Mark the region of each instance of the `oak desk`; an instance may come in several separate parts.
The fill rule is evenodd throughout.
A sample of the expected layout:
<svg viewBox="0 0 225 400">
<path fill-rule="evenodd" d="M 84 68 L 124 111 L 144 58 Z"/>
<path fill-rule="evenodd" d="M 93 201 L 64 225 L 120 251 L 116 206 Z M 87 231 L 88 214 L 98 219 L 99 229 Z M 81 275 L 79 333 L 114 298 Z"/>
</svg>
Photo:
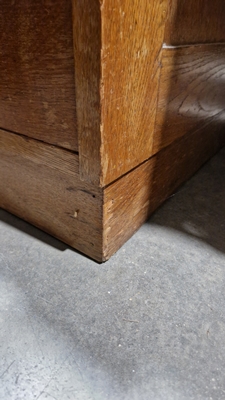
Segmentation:
<svg viewBox="0 0 225 400">
<path fill-rule="evenodd" d="M 37 226 L 98 261 L 106 260 L 131 236 L 154 210 L 183 182 L 188 178 L 225 143 L 224 127 L 225 123 L 225 5 L 224 0 L 209 2 L 202 0 L 131 0 L 22 0 L 18 1 L 0 0 L 0 206 Z"/>
</svg>

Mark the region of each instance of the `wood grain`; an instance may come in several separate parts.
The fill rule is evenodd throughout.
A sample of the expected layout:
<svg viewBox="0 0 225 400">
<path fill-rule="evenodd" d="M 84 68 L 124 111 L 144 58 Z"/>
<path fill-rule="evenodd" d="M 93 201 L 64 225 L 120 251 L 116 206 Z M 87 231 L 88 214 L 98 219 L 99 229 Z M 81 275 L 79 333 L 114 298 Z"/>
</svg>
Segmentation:
<svg viewBox="0 0 225 400">
<path fill-rule="evenodd" d="M 218 151 L 225 143 L 224 122 L 217 116 L 207 127 L 179 139 L 158 153 L 149 160 L 109 186 L 104 190 L 103 239 L 104 243 L 103 248 L 103 259 L 107 259 L 124 244 L 143 223 L 154 210 L 164 201 L 207 160 Z"/>
<path fill-rule="evenodd" d="M 191 1 L 153 0 L 149 1 L 91 0 L 41 0 L 37 3 L 33 0 L 10 1 L 0 0 L 0 111 L 0 159 L 0 206 L 37 226 L 98 261 L 106 260 L 132 235 L 151 213 L 225 143 L 224 123 L 225 119 L 224 83 L 225 79 L 225 45 L 214 42 L 224 42 L 225 37 L 224 24 L 225 7 L 222 1 L 207 2 L 202 0 Z M 178 48 L 162 48 L 164 37 L 168 45 L 179 45 Z M 168 20 L 165 34 L 166 15 Z"/>
<path fill-rule="evenodd" d="M 1 154 L 8 154 L 10 149 L 12 160 L 13 165 L 14 155 L 21 154 L 22 158 L 29 160 L 37 165 L 44 165 L 55 170 L 55 173 L 62 172 L 69 175 L 73 175 L 77 180 L 79 175 L 79 164 L 78 155 L 71 152 L 67 150 L 63 150 L 52 145 L 47 144 L 24 136 L 11 133 L 5 131 L 0 129 L 0 148 Z"/>
<path fill-rule="evenodd" d="M 37 151 L 38 142 L 31 139 L 27 140 L 19 135 L 13 135 L 0 131 L 0 206 L 44 230 L 98 261 L 103 261 L 109 258 L 139 227 L 149 215 L 184 181 L 190 177 L 197 169 L 225 143 L 225 136 L 222 122 L 217 115 L 214 121 L 209 124 L 208 128 L 183 137 L 111 185 L 104 189 L 104 199 L 102 190 L 81 181 L 78 174 L 72 173 L 66 169 L 62 170 L 58 167 L 59 161 L 65 159 L 65 155 L 55 154 L 55 161 L 48 158 L 48 164 L 42 164 L 41 153 L 43 148 Z M 63 154 L 67 150 L 58 150 Z M 55 153 L 50 152 L 52 159 Z"/>
<path fill-rule="evenodd" d="M 160 64 L 160 52 L 164 35 L 164 25 L 168 1 L 151 0 L 150 2 L 146 0 L 141 1 L 137 0 L 129 1 L 112 0 L 102 2 L 101 14 L 102 18 L 102 82 L 101 91 L 102 113 L 102 185 L 108 184 L 150 157 L 152 153 L 153 134 L 156 110 Z"/>
<path fill-rule="evenodd" d="M 101 135 L 100 128 L 101 124 L 100 107 L 100 92 L 101 70 L 101 25 L 100 4 L 99 0 L 72 0 L 73 8 L 73 29 L 74 45 L 76 93 L 77 103 L 77 118 L 79 142 L 80 175 L 82 179 L 99 185 L 101 172 Z"/>
<path fill-rule="evenodd" d="M 160 149 L 168 145 L 181 136 L 188 134 L 210 123 L 215 116 L 220 115 L 221 120 L 225 121 L 225 100 L 224 96 L 225 86 L 225 45 L 203 45 L 178 48 L 164 49 L 162 56 L 162 66 L 159 90 L 159 98 L 154 136 L 153 153 L 157 153 Z"/>
<path fill-rule="evenodd" d="M 152 148 L 152 133 L 155 120 L 160 60 L 160 54 L 164 33 L 164 23 L 166 12 L 167 1 L 154 0 L 150 3 L 146 1 L 121 2 L 117 0 L 100 2 L 96 0 L 92 2 L 73 0 L 73 18 L 74 48 L 76 72 L 76 89 L 80 160 L 80 174 L 83 179 L 105 186 L 150 156 Z"/>
<path fill-rule="evenodd" d="M 78 173 L 69 169 L 77 164 L 77 160 L 69 166 L 67 157 L 69 152 L 62 149 L 53 152 L 50 146 L 44 145 L 32 139 L 27 140 L 19 135 L 11 135 L 0 130 L 0 206 L 49 233 L 73 247 L 98 261 L 102 261 L 102 191 L 92 185 L 80 181 Z"/>
<path fill-rule="evenodd" d="M 73 150 L 78 150 L 78 139 L 76 129 L 76 114 L 74 72 L 73 38 L 72 31 L 72 8 L 70 0 L 61 1 L 43 0 L 38 1 L 30 0 L 11 1 L 5 0 L 0 0 L 0 127 L 5 129 Z"/>
<path fill-rule="evenodd" d="M 225 42 L 225 26 L 224 22 L 225 18 L 225 4 L 224 0 L 215 0 L 211 1 L 203 0 L 168 0 L 169 4 L 168 11 L 168 20 L 165 32 L 165 43 L 175 45 L 202 43 Z"/>
</svg>

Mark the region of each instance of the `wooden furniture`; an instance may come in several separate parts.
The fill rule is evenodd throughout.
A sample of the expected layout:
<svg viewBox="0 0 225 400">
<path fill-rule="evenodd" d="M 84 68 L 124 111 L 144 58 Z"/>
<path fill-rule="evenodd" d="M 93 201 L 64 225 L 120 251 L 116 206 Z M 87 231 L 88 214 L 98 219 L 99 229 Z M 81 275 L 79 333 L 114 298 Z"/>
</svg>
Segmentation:
<svg viewBox="0 0 225 400">
<path fill-rule="evenodd" d="M 106 260 L 133 234 L 153 211 L 183 182 L 187 179 L 210 157 L 225 144 L 225 99 L 223 87 L 225 83 L 225 0 L 209 2 L 202 0 L 122 0 L 42 0 L 38 2 L 33 0 L 0 0 L 0 206 L 46 231 L 98 261 Z"/>
</svg>

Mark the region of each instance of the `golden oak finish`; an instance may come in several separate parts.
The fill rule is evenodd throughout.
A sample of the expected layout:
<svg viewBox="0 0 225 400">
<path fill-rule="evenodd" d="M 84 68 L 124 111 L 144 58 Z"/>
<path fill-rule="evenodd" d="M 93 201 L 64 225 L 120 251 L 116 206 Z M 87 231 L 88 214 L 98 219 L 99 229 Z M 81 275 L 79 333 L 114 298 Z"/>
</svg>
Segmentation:
<svg viewBox="0 0 225 400">
<path fill-rule="evenodd" d="M 33 140 L 25 136 L 14 134 L 0 129 L 0 148 L 1 154 L 8 154 L 10 150 L 12 157 L 16 154 L 21 154 L 21 157 L 31 161 L 37 165 L 44 165 L 55 170 L 57 172 L 62 172 L 69 175 L 73 175 L 77 180 L 79 176 L 79 164 L 78 155 L 66 150 L 62 151 L 62 149 L 56 147 L 36 140 Z"/>
<path fill-rule="evenodd" d="M 72 32 L 71 0 L 46 1 L 24 0 L 16 1 L 0 0 L 0 124 L 1 128 L 74 150 L 78 150 L 78 139 L 76 129 L 76 109 L 74 79 L 74 62 Z"/>
<path fill-rule="evenodd" d="M 218 123 L 212 124 L 207 131 L 203 129 L 190 135 L 185 136 L 163 150 L 146 162 L 103 190 L 80 180 L 76 171 L 77 165 L 72 171 L 67 167 L 61 168 L 59 161 L 68 160 L 67 150 L 59 149 L 57 154 L 52 153 L 52 146 L 47 146 L 41 143 L 38 151 L 39 143 L 32 139 L 24 138 L 18 135 L 10 135 L 6 132 L 0 130 L 0 171 L 4 170 L 0 180 L 0 206 L 41 228 L 98 261 L 103 261 L 107 259 L 134 233 L 151 213 L 185 180 L 195 171 L 225 143 L 225 137 L 223 131 L 223 124 L 218 132 Z M 48 163 L 43 164 L 41 158 L 48 159 Z M 104 212 L 101 210 L 104 204 Z"/>
<path fill-rule="evenodd" d="M 99 185 L 101 172 L 101 135 L 100 128 L 101 124 L 100 95 L 101 67 L 101 25 L 100 4 L 98 0 L 82 0 L 84 1 L 73 0 L 73 30 L 74 42 L 75 74 L 77 105 L 77 114 L 79 141 L 80 174 L 81 178 Z"/>
<path fill-rule="evenodd" d="M 166 26 L 165 37 L 164 41 L 166 44 L 179 45 L 209 43 L 225 42 L 225 4 L 224 0 L 168 0 L 169 4 L 168 11 L 168 21 Z"/>
<path fill-rule="evenodd" d="M 164 23 L 167 7 L 167 0 L 160 1 L 156 0 L 149 2 L 135 0 L 131 2 L 122 2 L 118 0 L 102 1 L 95 0 L 91 2 L 87 0 L 83 2 L 73 0 L 74 54 L 75 53 L 77 110 L 80 151 L 80 172 L 83 179 L 105 186 L 151 156 L 152 152 L 153 134 L 155 119 L 160 67 L 160 54 L 164 33 Z M 151 19 L 151 29 L 148 27 Z"/>
<path fill-rule="evenodd" d="M 133 0 L 55 0 L 28 0 L 13 1 L 0 0 L 0 206 L 41 228 L 98 261 L 106 260 L 126 241 L 153 211 L 221 147 L 225 145 L 225 106 L 224 93 L 225 71 L 225 32 L 224 23 L 225 7 L 223 1 Z"/>
<path fill-rule="evenodd" d="M 204 125 L 208 125 L 212 119 L 219 115 L 222 121 L 225 121 L 225 99 L 224 95 L 225 87 L 225 45 L 201 45 L 197 46 L 193 46 L 169 49 L 164 49 L 162 55 L 162 67 L 159 90 L 159 97 L 157 111 L 156 124 L 154 134 L 154 141 L 153 152 L 156 153 L 161 149 L 183 135 L 188 134 L 200 128 Z"/>
<path fill-rule="evenodd" d="M 126 241 L 130 238 L 133 234 L 156 208 L 164 201 L 207 160 L 221 148 L 225 145 L 224 124 L 220 125 L 221 130 L 218 130 L 218 123 L 211 123 L 207 130 L 203 129 L 183 137 L 158 153 L 140 166 L 105 189 L 104 194 L 104 209 L 103 230 L 104 234 L 103 259 L 107 259 Z"/>
<path fill-rule="evenodd" d="M 107 1 L 102 1 L 102 75 L 101 94 L 102 116 L 102 185 L 108 184 L 150 157 L 152 153 L 153 135 L 157 102 L 157 98 L 160 68 L 160 52 L 163 40 L 167 5 L 167 0 L 142 1 L 138 0 L 126 1 L 115 0 Z"/>
<path fill-rule="evenodd" d="M 0 186 L 0 206 L 5 209 L 30 222 L 82 252 L 99 261 L 102 261 L 102 190 L 81 181 L 75 170 L 77 169 L 76 157 L 70 166 L 63 165 L 63 161 L 68 161 L 68 152 L 61 148 L 54 154 L 51 150 L 51 146 L 47 146 L 32 139 L 25 139 L 19 135 L 11 134 L 0 130 L 0 169 L 1 173 Z M 75 166 L 74 170 L 70 171 L 71 166 Z"/>
</svg>

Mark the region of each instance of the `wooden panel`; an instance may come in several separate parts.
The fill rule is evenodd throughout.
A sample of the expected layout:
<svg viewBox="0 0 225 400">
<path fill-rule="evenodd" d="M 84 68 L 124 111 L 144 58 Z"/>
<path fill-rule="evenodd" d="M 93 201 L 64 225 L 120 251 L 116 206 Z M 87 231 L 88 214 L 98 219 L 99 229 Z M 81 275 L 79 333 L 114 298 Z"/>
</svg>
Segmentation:
<svg viewBox="0 0 225 400">
<path fill-rule="evenodd" d="M 162 45 L 164 33 L 164 21 L 166 14 L 167 0 L 140 1 L 124 2 L 117 0 L 107 0 L 103 2 L 86 0 L 82 1 L 73 0 L 74 42 L 74 47 L 76 71 L 76 83 L 80 160 L 80 169 L 81 177 L 104 186 L 120 176 L 150 156 L 152 148 L 152 135 L 155 118 L 159 72 L 160 49 Z"/>
<path fill-rule="evenodd" d="M 32 0 L 24 0 L 16 1 L 0 0 L 0 126 L 5 129 L 74 150 L 78 150 L 78 143 L 76 129 L 75 93 L 74 74 L 73 39 L 72 30 L 72 8 L 70 0 L 59 1 L 43 0 L 38 1 Z"/>
<path fill-rule="evenodd" d="M 149 160 L 126 175 L 105 189 L 104 194 L 104 244 L 103 259 L 108 259 L 141 225 L 147 218 L 166 198 L 173 193 L 178 186 L 186 180 L 209 158 L 221 147 L 225 145 L 225 134 L 223 121 L 218 116 L 208 127 L 186 136 L 164 149 Z"/>
<path fill-rule="evenodd" d="M 159 97 L 154 138 L 153 152 L 156 153 L 162 148 L 166 146 L 182 135 L 192 132 L 207 124 L 218 115 L 225 122 L 225 99 L 224 95 L 225 87 L 225 45 L 204 45 L 200 46 L 193 46 L 181 48 L 164 49 L 162 57 L 162 67 L 159 91 Z"/>
<path fill-rule="evenodd" d="M 69 165 L 70 152 L 62 149 L 53 152 L 50 146 L 44 145 L 31 139 L 25 139 L 19 135 L 9 134 L 0 129 L 0 206 L 18 216 L 44 230 L 82 252 L 99 261 L 102 259 L 102 192 L 91 185 L 81 182 L 75 170 L 78 162 L 77 158 L 74 154 L 74 171 Z"/>
<path fill-rule="evenodd" d="M 140 163 L 151 156 L 153 132 L 154 127 L 160 65 L 160 52 L 164 35 L 164 23 L 168 0 L 159 1 L 137 0 L 129 1 L 112 0 L 102 2 L 102 84 L 101 89 L 102 111 L 102 166 L 103 170 L 102 185 L 108 184 Z"/>
<path fill-rule="evenodd" d="M 39 227 L 100 262 L 107 259 L 135 232 L 148 216 L 152 212 L 185 180 L 225 143 L 223 123 L 218 115 L 208 128 L 183 137 L 108 187 L 104 191 L 104 214 L 102 209 L 103 201 L 102 190 L 80 181 L 79 177 L 66 166 L 64 171 L 60 165 L 60 161 L 68 159 L 64 153 L 71 154 L 62 149 L 53 160 L 54 155 L 51 151 L 51 146 L 40 144 L 41 148 L 37 151 L 38 142 L 16 135 L 10 135 L 0 130 L 0 206 Z M 48 165 L 42 163 L 41 153 L 45 159 L 45 150 L 49 161 Z M 77 165 L 77 157 L 74 165 Z"/>
<path fill-rule="evenodd" d="M 75 76 L 76 86 L 77 110 L 77 118 L 79 141 L 80 174 L 81 178 L 99 185 L 101 170 L 101 159 L 100 155 L 101 139 L 100 127 L 101 123 L 100 110 L 100 90 L 101 68 L 100 64 L 101 44 L 101 26 L 100 5 L 99 0 L 72 0 L 73 6 L 73 23 L 74 45 L 75 66 L 76 72 Z"/>
<path fill-rule="evenodd" d="M 67 174 L 72 175 L 77 179 L 79 172 L 79 168 L 78 155 L 66 150 L 65 151 L 52 145 L 47 144 L 34 140 L 32 140 L 24 136 L 19 136 L 12 133 L 10 134 L 4 130 L 0 130 L 1 146 L 1 154 L 7 154 L 13 149 L 12 154 L 12 165 L 13 163 L 13 154 L 21 154 L 23 158 L 31 161 L 37 165 L 44 165 L 55 170 L 55 173 L 59 172 L 63 172 Z"/>
<path fill-rule="evenodd" d="M 203 0 L 167 0 L 170 2 L 168 20 L 165 33 L 165 43 L 175 45 L 212 42 L 225 42 L 225 4 L 224 0 L 215 0 L 211 1 Z"/>
</svg>

